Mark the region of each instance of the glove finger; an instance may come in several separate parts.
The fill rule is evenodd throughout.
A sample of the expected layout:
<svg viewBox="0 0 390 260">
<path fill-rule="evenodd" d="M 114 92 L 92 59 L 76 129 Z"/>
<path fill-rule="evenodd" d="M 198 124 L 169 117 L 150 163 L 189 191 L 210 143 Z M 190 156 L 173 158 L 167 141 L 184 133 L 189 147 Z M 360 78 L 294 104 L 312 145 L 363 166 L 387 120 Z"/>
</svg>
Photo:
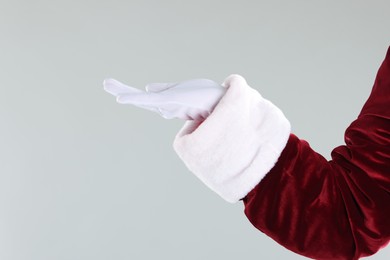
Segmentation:
<svg viewBox="0 0 390 260">
<path fill-rule="evenodd" d="M 198 78 L 200 79 L 192 79 L 179 82 L 171 83 L 152 83 L 148 84 L 145 88 L 147 92 L 153 92 L 155 93 L 170 89 L 171 88 L 175 87 L 186 88 L 190 88 L 197 87 L 195 88 L 208 87 L 222 87 L 221 85 L 211 80 L 202 78 Z"/>
<path fill-rule="evenodd" d="M 157 105 L 152 104 L 151 100 L 154 98 L 149 97 L 150 95 L 145 92 L 144 93 L 132 94 L 121 94 L 117 96 L 117 102 L 121 104 L 130 104 L 140 108 L 154 112 L 155 112 L 161 115 L 161 112 Z"/>
<path fill-rule="evenodd" d="M 177 84 L 178 85 L 180 85 L 180 87 L 187 88 L 200 88 L 204 87 L 211 88 L 218 88 L 222 87 L 222 86 L 214 81 L 210 80 L 211 79 L 197 78 L 199 79 L 194 79 L 183 81 Z"/>
<path fill-rule="evenodd" d="M 117 95 L 128 93 L 126 94 L 135 93 L 140 93 L 144 92 L 140 90 L 126 85 L 114 79 L 108 78 L 109 79 L 105 79 L 103 83 L 104 89 L 107 92 L 115 96 L 119 96 Z"/>
<path fill-rule="evenodd" d="M 161 103 L 160 99 L 158 95 L 153 95 L 153 93 L 142 92 L 140 93 L 134 93 L 128 94 L 130 93 L 119 94 L 117 97 L 117 102 L 121 104 L 132 104 L 137 106 L 152 107 L 158 107 Z"/>
<path fill-rule="evenodd" d="M 153 92 L 155 93 L 163 91 L 168 89 L 176 85 L 178 83 L 149 83 L 149 84 L 145 86 L 146 91 L 149 92 Z"/>
</svg>

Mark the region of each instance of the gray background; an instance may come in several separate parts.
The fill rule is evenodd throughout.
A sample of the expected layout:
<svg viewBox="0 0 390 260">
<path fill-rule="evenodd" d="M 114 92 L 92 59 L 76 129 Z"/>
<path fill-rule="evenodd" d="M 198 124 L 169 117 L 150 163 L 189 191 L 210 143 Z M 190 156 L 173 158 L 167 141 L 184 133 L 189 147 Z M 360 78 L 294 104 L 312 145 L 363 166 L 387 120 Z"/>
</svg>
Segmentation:
<svg viewBox="0 0 390 260">
<path fill-rule="evenodd" d="M 251 226 L 243 214 L 243 204 L 228 204 L 207 188 L 187 170 L 172 149 L 173 138 L 184 122 L 177 120 L 166 120 L 148 111 L 115 103 L 113 97 L 104 92 L 101 83 L 105 77 L 113 77 L 140 89 L 149 82 L 167 82 L 203 77 L 222 82 L 231 72 L 244 75 L 250 85 L 281 108 L 292 123 L 294 133 L 310 142 L 313 148 L 328 158 L 332 148 L 343 143 L 343 131 L 357 115 L 369 93 L 378 68 L 390 43 L 390 1 L 208 1 L 204 0 L 188 1 L 41 1 L 0 0 L 0 125 L 0 260 L 83 259 L 305 259 L 280 246 Z M 386 248 L 370 259 L 390 259 L 390 248 Z"/>
</svg>

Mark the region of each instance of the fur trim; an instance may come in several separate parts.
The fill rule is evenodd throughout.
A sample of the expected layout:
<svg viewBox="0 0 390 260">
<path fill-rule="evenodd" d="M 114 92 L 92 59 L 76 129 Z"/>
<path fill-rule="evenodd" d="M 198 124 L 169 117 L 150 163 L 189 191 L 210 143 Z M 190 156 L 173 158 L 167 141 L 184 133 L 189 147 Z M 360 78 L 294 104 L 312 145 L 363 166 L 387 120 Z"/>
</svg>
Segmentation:
<svg viewBox="0 0 390 260">
<path fill-rule="evenodd" d="M 248 86 L 244 78 L 239 75 L 233 74 L 226 78 L 223 85 L 228 90 L 205 121 L 187 121 L 175 138 L 173 146 L 176 152 L 188 168 L 192 172 L 204 183 L 228 202 L 234 203 L 243 198 L 251 191 L 274 166 L 287 143 L 291 129 L 290 123 L 276 106 L 264 98 L 255 90 Z"/>
</svg>

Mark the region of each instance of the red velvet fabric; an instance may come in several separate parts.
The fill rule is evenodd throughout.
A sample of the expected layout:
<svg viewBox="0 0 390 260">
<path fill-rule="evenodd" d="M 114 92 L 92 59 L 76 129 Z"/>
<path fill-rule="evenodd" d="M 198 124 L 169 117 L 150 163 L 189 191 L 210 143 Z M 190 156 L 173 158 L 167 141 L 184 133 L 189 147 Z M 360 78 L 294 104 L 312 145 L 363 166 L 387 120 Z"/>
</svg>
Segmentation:
<svg viewBox="0 0 390 260">
<path fill-rule="evenodd" d="M 390 48 L 379 70 L 370 96 L 358 117 L 345 131 L 345 144 L 332 150 L 332 160 L 328 161 L 310 148 L 309 144 L 292 134 L 276 165 L 256 187 L 243 199 L 246 215 L 254 226 L 285 247 L 299 254 L 316 259 L 354 259 L 373 254 L 388 243 L 390 238 Z"/>
</svg>

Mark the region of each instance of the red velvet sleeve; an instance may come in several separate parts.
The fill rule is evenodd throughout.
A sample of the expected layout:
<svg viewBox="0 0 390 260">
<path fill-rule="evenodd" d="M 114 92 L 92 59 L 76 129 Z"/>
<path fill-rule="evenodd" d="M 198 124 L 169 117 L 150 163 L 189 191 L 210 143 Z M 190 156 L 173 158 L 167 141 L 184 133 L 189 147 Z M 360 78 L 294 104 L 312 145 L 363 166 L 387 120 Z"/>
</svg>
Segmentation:
<svg viewBox="0 0 390 260">
<path fill-rule="evenodd" d="M 372 254 L 388 244 L 390 237 L 390 48 L 379 70 L 370 96 L 358 117 L 345 131 L 345 144 L 332 150 L 332 160 L 328 161 L 310 148 L 308 143 L 291 134 L 288 143 L 275 166 L 255 188 L 243 199 L 246 216 L 255 227 L 266 234 L 285 247 L 299 254 L 316 259 L 355 259 Z"/>
</svg>

